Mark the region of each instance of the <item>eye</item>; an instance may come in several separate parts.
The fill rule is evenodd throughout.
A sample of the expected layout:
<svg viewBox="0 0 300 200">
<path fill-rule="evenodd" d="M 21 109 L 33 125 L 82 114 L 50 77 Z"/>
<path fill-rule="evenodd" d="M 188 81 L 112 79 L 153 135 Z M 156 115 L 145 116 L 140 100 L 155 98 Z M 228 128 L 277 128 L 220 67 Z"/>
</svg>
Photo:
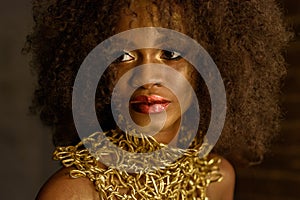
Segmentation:
<svg viewBox="0 0 300 200">
<path fill-rule="evenodd" d="M 182 58 L 181 54 L 175 51 L 171 51 L 163 50 L 161 56 L 162 59 L 169 60 L 178 60 Z"/>
<path fill-rule="evenodd" d="M 128 51 L 124 51 L 124 53 L 118 58 L 117 58 L 115 62 L 125 62 L 129 61 L 134 60 L 134 56 L 129 52 Z"/>
</svg>

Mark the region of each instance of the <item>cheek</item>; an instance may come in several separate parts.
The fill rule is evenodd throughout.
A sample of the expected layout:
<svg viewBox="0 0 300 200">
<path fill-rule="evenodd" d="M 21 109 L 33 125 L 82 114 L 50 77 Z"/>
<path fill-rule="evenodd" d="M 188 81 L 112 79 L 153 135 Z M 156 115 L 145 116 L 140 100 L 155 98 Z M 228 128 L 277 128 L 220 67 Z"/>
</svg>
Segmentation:
<svg viewBox="0 0 300 200">
<path fill-rule="evenodd" d="M 180 109 L 184 112 L 191 106 L 193 99 L 193 94 L 195 90 L 194 89 L 192 85 L 189 81 L 180 81 L 176 80 L 178 81 L 174 81 L 174 87 L 176 88 L 176 92 L 177 104 L 181 107 Z M 195 98 L 194 100 L 196 100 Z"/>
<path fill-rule="evenodd" d="M 126 65 L 118 64 L 114 64 L 112 65 L 111 65 L 110 69 L 110 73 L 114 75 L 113 77 L 115 82 L 119 80 L 129 69 Z"/>
<path fill-rule="evenodd" d="M 195 94 L 197 89 L 198 73 L 193 66 L 189 64 L 185 64 L 184 67 L 183 65 L 179 71 L 186 79 L 187 80 L 183 83 L 184 82 L 180 82 L 177 84 L 181 84 L 180 89 L 184 98 L 183 102 L 185 103 L 184 108 L 183 108 L 185 112 L 192 104 L 192 101 L 196 101 L 196 99 L 193 99 L 194 94 Z"/>
<path fill-rule="evenodd" d="M 197 71 L 191 66 L 185 70 L 184 75 L 185 76 L 187 80 L 193 88 L 195 90 L 197 86 L 197 83 L 199 79 L 198 77 L 199 75 L 198 71 Z"/>
<path fill-rule="evenodd" d="M 129 70 L 128 67 L 120 65 L 112 64 L 108 69 L 107 73 L 109 74 L 111 89 L 115 88 L 116 85 L 120 80 L 125 73 Z M 121 86 L 121 90 L 119 91 L 124 91 L 128 89 L 128 84 L 126 81 L 126 84 L 118 84 Z"/>
<path fill-rule="evenodd" d="M 186 80 L 190 83 L 193 88 L 196 88 L 197 82 L 198 78 L 197 80 L 198 73 L 197 71 L 191 64 L 184 60 L 181 61 L 176 63 L 172 63 L 168 65 L 170 66 L 176 70 L 184 76 Z"/>
<path fill-rule="evenodd" d="M 181 95 L 181 101 L 183 103 L 179 106 L 183 107 L 181 108 L 184 112 L 191 106 L 193 99 L 193 88 L 189 85 L 183 83 L 181 87 L 180 86 L 180 91 L 179 95 Z"/>
<path fill-rule="evenodd" d="M 176 84 L 176 86 L 182 90 L 184 91 L 182 92 L 190 93 L 193 91 L 191 90 L 196 90 L 197 86 L 197 82 L 198 78 L 197 79 L 198 73 L 194 67 L 190 64 L 187 62 L 185 61 L 181 63 L 174 66 L 174 70 L 175 69 L 183 76 L 184 76 L 186 81 L 174 81 L 174 84 Z"/>
</svg>

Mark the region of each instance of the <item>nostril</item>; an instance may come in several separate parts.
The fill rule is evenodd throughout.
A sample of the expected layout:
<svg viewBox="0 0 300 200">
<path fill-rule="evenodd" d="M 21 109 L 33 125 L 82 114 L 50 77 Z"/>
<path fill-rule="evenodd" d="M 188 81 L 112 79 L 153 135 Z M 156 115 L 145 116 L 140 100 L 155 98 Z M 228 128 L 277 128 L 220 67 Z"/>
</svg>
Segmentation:
<svg viewBox="0 0 300 200">
<path fill-rule="evenodd" d="M 156 84 L 155 82 L 155 86 L 161 87 L 162 85 L 162 83 L 161 82 L 157 82 Z"/>
<path fill-rule="evenodd" d="M 151 65 L 147 64 L 149 65 L 144 65 L 136 67 L 135 67 L 130 75 L 129 83 L 132 87 L 136 88 L 140 87 L 147 88 L 154 86 L 161 86 L 164 79 L 164 73 L 162 73 L 162 71 L 160 67 L 159 68 L 159 70 L 157 70 L 158 67 L 152 64 Z"/>
<path fill-rule="evenodd" d="M 161 85 L 162 84 L 158 82 L 156 83 L 155 81 L 154 83 L 150 83 L 144 84 L 139 88 L 148 89 L 149 89 L 156 86 L 156 87 L 160 87 Z"/>
<path fill-rule="evenodd" d="M 162 86 L 162 83 L 161 78 L 154 79 L 153 77 L 145 78 L 140 77 L 142 76 L 136 76 L 132 77 L 129 81 L 130 86 L 136 88 L 146 88 L 144 89 L 150 88 L 154 86 L 158 87 Z"/>
<path fill-rule="evenodd" d="M 162 84 L 158 82 L 156 83 L 157 82 L 151 83 L 152 82 L 147 83 L 143 83 L 133 82 L 133 84 L 131 86 L 135 88 L 150 89 L 153 87 L 161 87 L 162 85 Z"/>
</svg>

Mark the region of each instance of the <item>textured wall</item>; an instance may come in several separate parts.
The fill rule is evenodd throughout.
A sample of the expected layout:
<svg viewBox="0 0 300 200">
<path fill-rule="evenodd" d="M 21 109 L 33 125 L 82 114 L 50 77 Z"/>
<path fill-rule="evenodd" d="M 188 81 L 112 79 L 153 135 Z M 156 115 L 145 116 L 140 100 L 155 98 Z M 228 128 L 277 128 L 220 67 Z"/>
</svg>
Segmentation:
<svg viewBox="0 0 300 200">
<path fill-rule="evenodd" d="M 58 168 L 57 163 L 51 161 L 51 153 L 53 149 L 51 142 L 49 130 L 42 127 L 36 118 L 28 116 L 27 107 L 29 104 L 34 81 L 30 73 L 28 66 L 28 59 L 19 53 L 24 43 L 25 34 L 29 32 L 31 27 L 30 8 L 30 0 L 16 0 L 6 1 L 2 0 L 0 4 L 0 22 L 1 26 L 0 31 L 0 132 L 1 136 L 0 143 L 1 160 L 0 171 L 1 180 L 0 191 L 0 199 L 7 200 L 28 199 L 33 199 L 42 183 L 46 180 L 49 175 Z M 272 155 L 268 156 L 262 165 L 248 169 L 238 169 L 236 199 L 249 200 L 271 199 L 274 200 L 281 199 L 294 200 L 299 199 L 300 177 L 300 148 L 299 144 L 300 138 L 299 134 L 300 126 L 300 43 L 299 35 L 300 31 L 300 0 L 283 0 L 286 5 L 288 19 L 294 22 L 297 34 L 297 39 L 292 43 L 287 55 L 290 65 L 288 77 L 283 96 L 284 106 L 286 113 L 286 120 L 283 121 L 283 126 L 282 135 L 274 146 Z"/>
</svg>

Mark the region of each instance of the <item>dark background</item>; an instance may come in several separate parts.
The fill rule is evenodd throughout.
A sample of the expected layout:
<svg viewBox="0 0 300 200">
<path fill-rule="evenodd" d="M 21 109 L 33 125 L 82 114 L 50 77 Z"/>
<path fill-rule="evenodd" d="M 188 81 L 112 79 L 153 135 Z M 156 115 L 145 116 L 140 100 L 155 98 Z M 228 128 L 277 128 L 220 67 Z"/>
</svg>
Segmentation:
<svg viewBox="0 0 300 200">
<path fill-rule="evenodd" d="M 24 44 L 26 34 L 30 32 L 32 24 L 30 0 L 13 0 L 7 1 L 1 0 L 0 5 L 0 100 L 0 155 L 1 159 L 0 170 L 0 200 L 6 200 L 33 199 L 41 186 L 53 172 L 59 168 L 58 163 L 51 160 L 53 148 L 51 141 L 50 130 L 43 127 L 37 118 L 28 115 L 28 107 L 34 86 L 34 79 L 30 72 L 28 65 L 29 59 L 21 54 L 21 49 Z M 293 24 L 297 36 L 291 43 L 286 55 L 289 65 L 289 70 L 287 80 L 283 90 L 283 108 L 287 118 L 282 123 L 281 135 L 273 146 L 272 151 L 261 165 L 244 169 L 237 169 L 236 200 L 283 200 L 300 200 L 300 137 L 299 133 L 300 129 L 300 0 L 282 0 L 287 20 Z"/>
<path fill-rule="evenodd" d="M 237 176 L 236 199 L 241 200 L 296 200 L 300 200 L 300 0 L 281 0 L 284 6 L 285 15 L 287 20 L 293 27 L 295 34 L 295 38 L 290 44 L 290 46 L 286 54 L 288 65 L 288 73 L 286 82 L 283 89 L 282 101 L 283 103 L 283 110 L 285 114 L 285 120 L 282 121 L 282 127 L 281 134 L 274 145 L 272 146 L 271 153 L 266 156 L 264 162 L 260 165 L 246 169 L 237 169 Z"/>
</svg>

